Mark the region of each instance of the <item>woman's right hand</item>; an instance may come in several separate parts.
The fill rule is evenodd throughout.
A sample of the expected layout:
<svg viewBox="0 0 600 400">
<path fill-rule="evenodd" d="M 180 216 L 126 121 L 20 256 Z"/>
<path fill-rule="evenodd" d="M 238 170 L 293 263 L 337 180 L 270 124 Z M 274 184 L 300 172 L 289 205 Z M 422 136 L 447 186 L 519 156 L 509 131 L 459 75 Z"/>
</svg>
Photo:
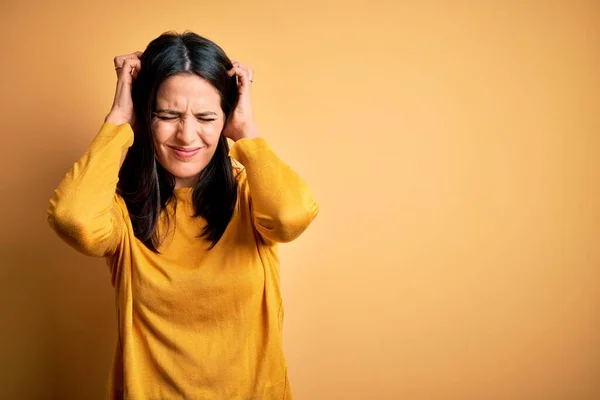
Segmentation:
<svg viewBox="0 0 600 400">
<path fill-rule="evenodd" d="M 135 115 L 131 92 L 133 82 L 137 76 L 141 68 L 141 62 L 140 58 L 143 52 L 137 51 L 133 53 L 114 57 L 114 63 L 117 76 L 117 82 L 115 95 L 112 107 L 109 113 L 105 119 L 105 122 L 110 122 L 117 125 L 128 123 L 133 127 L 135 123 Z"/>
</svg>

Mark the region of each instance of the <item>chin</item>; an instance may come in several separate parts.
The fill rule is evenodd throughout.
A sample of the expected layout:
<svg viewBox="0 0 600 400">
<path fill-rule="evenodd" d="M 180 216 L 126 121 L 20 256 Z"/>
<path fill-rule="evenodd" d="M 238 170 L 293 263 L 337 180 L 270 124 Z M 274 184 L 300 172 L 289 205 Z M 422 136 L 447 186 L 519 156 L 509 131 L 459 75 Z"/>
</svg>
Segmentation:
<svg viewBox="0 0 600 400">
<path fill-rule="evenodd" d="M 167 172 L 179 180 L 192 180 L 196 178 L 200 173 L 208 164 L 208 160 L 194 160 L 194 162 L 183 162 L 176 160 L 167 159 L 166 162 L 162 162 L 160 163 Z"/>
<path fill-rule="evenodd" d="M 204 167 L 197 166 L 195 167 L 178 168 L 176 167 L 167 169 L 169 173 L 178 179 L 185 180 L 193 179 L 198 176 L 198 174 L 202 171 Z"/>
</svg>

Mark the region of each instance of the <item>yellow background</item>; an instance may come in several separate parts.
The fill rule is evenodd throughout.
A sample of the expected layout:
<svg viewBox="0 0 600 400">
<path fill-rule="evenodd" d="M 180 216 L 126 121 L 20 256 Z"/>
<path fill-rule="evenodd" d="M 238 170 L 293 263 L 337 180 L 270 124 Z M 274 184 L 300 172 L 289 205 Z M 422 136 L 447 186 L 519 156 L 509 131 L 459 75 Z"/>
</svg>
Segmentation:
<svg viewBox="0 0 600 400">
<path fill-rule="evenodd" d="M 189 29 L 216 41 L 230 56 L 255 68 L 254 107 L 262 132 L 280 156 L 308 180 L 321 206 L 320 216 L 299 240 L 282 247 L 282 281 L 285 304 L 285 348 L 296 399 L 600 399 L 600 165 L 600 4 L 596 1 L 312 1 L 292 2 L 225 1 L 151 2 L 4 2 L 0 7 L 1 162 L 0 301 L 0 399 L 101 399 L 116 338 L 114 304 L 108 273 L 103 261 L 76 254 L 51 231 L 44 218 L 48 201 L 62 176 L 87 148 L 110 108 L 115 85 L 112 57 L 142 49 L 163 31 Z"/>
</svg>

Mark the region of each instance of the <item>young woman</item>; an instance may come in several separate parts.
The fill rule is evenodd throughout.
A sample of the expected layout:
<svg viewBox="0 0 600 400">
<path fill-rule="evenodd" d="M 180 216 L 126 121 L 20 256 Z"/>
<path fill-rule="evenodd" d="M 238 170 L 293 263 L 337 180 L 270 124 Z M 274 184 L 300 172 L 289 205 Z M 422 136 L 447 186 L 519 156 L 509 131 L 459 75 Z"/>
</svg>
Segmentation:
<svg viewBox="0 0 600 400">
<path fill-rule="evenodd" d="M 317 215 L 319 209 L 305 182 L 272 151 L 253 120 L 251 102 L 253 71 L 242 63 L 232 62 L 219 46 L 195 33 L 163 33 L 142 51 L 114 58 L 118 78 L 113 105 L 92 144 L 61 181 L 48 207 L 48 222 L 61 238 L 83 254 L 106 258 L 116 296 L 118 341 L 109 379 L 107 397 L 113 399 L 292 399 L 282 344 L 283 309 L 279 283 L 278 243 L 291 241 L 300 235 Z M 235 142 L 230 152 L 228 139 Z"/>
</svg>

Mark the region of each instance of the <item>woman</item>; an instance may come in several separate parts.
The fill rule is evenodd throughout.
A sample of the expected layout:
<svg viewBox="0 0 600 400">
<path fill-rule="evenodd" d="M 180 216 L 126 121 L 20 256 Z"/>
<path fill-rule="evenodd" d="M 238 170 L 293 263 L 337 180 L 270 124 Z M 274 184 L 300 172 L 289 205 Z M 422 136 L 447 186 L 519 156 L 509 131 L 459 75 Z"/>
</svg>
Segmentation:
<svg viewBox="0 0 600 400">
<path fill-rule="evenodd" d="M 242 63 L 232 63 L 218 45 L 193 33 L 166 33 L 153 40 L 144 51 L 114 58 L 118 79 L 113 106 L 87 152 L 77 161 L 56 189 L 48 209 L 48 224 L 68 243 L 83 254 L 106 258 L 116 295 L 118 341 L 108 385 L 107 398 L 150 399 L 292 399 L 282 347 L 283 306 L 280 293 L 277 243 L 292 241 L 305 230 L 318 213 L 318 207 L 304 181 L 275 155 L 253 121 L 250 97 L 253 71 Z M 235 143 L 229 151 L 228 138 Z"/>
</svg>

